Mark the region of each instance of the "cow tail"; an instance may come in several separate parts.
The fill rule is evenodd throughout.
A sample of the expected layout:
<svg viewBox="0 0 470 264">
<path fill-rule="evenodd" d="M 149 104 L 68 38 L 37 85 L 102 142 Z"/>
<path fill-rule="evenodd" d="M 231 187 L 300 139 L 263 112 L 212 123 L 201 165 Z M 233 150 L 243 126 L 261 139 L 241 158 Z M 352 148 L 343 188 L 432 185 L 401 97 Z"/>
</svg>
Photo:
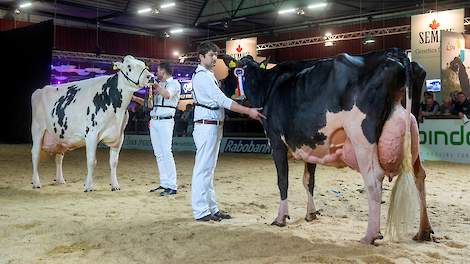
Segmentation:
<svg viewBox="0 0 470 264">
<path fill-rule="evenodd" d="M 405 57 L 404 63 L 406 74 L 406 80 L 405 84 L 406 94 L 406 108 L 407 114 L 405 135 L 403 149 L 403 156 L 400 169 L 400 173 L 398 176 L 390 197 L 390 204 L 387 219 L 387 229 L 386 231 L 391 240 L 398 240 L 406 233 L 411 230 L 419 208 L 418 199 L 419 199 L 418 192 L 416 187 L 412 163 L 411 142 L 411 124 L 410 120 L 411 108 L 411 95 L 410 90 L 412 89 L 411 84 L 411 65 L 409 60 Z"/>
</svg>

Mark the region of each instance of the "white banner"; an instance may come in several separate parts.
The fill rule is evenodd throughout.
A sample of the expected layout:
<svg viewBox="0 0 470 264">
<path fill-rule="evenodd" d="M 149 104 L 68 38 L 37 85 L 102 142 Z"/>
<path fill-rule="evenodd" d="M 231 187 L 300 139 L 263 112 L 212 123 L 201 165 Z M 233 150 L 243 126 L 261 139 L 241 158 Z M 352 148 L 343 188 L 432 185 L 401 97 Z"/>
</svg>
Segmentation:
<svg viewBox="0 0 470 264">
<path fill-rule="evenodd" d="M 425 119 L 423 123 L 421 124 L 419 129 L 420 141 L 420 156 L 422 160 L 440 160 L 461 163 L 470 163 L 470 123 L 464 124 L 461 119 Z"/>
<path fill-rule="evenodd" d="M 226 54 L 227 54 L 233 57 L 238 60 L 239 59 L 247 55 L 251 55 L 256 61 L 257 56 L 257 52 L 256 48 L 257 44 L 257 37 L 253 37 L 251 38 L 239 39 L 235 40 L 231 40 L 226 42 Z"/>
<path fill-rule="evenodd" d="M 426 14 L 411 16 L 411 41 L 412 59 L 423 66 L 427 73 L 426 78 L 427 80 L 440 79 L 441 68 L 440 65 L 440 48 L 441 30 L 456 32 L 464 32 L 464 9 L 457 9 L 448 11 L 428 13 Z"/>
</svg>

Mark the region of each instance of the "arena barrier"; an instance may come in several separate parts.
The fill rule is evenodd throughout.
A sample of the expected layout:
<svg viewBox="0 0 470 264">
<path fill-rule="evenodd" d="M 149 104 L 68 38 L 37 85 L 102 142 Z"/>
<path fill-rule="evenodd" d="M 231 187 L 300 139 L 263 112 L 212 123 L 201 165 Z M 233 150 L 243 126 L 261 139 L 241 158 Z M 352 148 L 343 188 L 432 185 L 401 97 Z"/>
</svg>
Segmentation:
<svg viewBox="0 0 470 264">
<path fill-rule="evenodd" d="M 421 123 L 419 128 L 420 144 L 420 156 L 422 160 L 437 160 L 470 164 L 470 122 L 465 124 L 461 119 L 425 119 L 423 123 Z"/>
<path fill-rule="evenodd" d="M 426 119 L 420 125 L 420 156 L 422 160 L 445 161 L 470 164 L 470 122 L 465 125 L 461 119 Z M 227 137 L 222 139 L 220 148 L 220 152 L 227 153 L 250 153 L 267 154 L 272 153 L 267 138 L 253 138 Z M 128 149 L 152 150 L 151 140 L 149 135 L 137 135 L 127 134 L 124 139 L 123 148 Z M 173 151 L 177 152 L 182 151 L 195 151 L 195 146 L 192 137 L 173 137 Z"/>
<path fill-rule="evenodd" d="M 229 153 L 250 153 L 267 154 L 271 153 L 271 149 L 266 138 L 249 138 L 227 137 L 222 139 L 220 148 L 220 152 Z M 135 135 L 129 134 L 124 137 L 123 148 L 125 149 L 129 149 L 152 150 L 151 140 L 149 135 Z M 173 137 L 173 152 L 186 151 L 195 151 L 195 146 L 192 137 Z"/>
</svg>

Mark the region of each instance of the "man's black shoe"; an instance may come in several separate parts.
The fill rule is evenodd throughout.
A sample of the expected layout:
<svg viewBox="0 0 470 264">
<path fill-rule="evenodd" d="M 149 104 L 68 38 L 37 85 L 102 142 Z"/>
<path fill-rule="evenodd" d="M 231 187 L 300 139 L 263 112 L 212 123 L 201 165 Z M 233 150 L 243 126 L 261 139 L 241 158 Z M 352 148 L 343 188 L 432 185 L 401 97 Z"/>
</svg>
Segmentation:
<svg viewBox="0 0 470 264">
<path fill-rule="evenodd" d="M 221 212 L 222 211 L 219 211 L 212 216 L 222 219 L 230 219 L 232 218 L 229 214 Z"/>
<path fill-rule="evenodd" d="M 159 190 L 165 190 L 165 188 L 161 186 L 158 187 L 154 189 L 152 189 L 148 192 L 155 192 Z"/>
<path fill-rule="evenodd" d="M 165 196 L 174 195 L 178 192 L 177 191 L 169 188 L 167 189 L 165 189 L 162 193 L 161 191 L 160 196 Z"/>
<path fill-rule="evenodd" d="M 207 215 L 198 219 L 196 219 L 196 221 L 205 222 L 209 222 L 212 218 L 212 216 L 211 215 Z"/>
</svg>

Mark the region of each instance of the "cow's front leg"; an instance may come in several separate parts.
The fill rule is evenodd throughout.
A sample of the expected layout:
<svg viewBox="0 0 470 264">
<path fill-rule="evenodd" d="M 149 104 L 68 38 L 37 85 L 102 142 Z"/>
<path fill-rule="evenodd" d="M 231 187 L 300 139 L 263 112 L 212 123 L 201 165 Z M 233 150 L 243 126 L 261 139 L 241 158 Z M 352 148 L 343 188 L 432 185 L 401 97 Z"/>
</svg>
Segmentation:
<svg viewBox="0 0 470 264">
<path fill-rule="evenodd" d="M 87 166 L 87 175 L 84 184 L 84 190 L 85 192 L 89 192 L 93 191 L 93 179 L 92 179 L 94 168 L 96 164 L 96 156 L 97 140 L 94 138 L 88 137 L 86 143 Z"/>
<path fill-rule="evenodd" d="M 55 183 L 58 184 L 65 184 L 65 180 L 63 176 L 62 162 L 63 160 L 64 154 L 59 153 L 55 155 L 56 171 L 56 175 L 54 179 Z"/>
<path fill-rule="evenodd" d="M 315 178 L 315 174 L 316 164 L 306 163 L 305 164 L 303 182 L 303 184 L 305 188 L 307 196 L 307 210 L 305 220 L 308 222 L 310 222 L 316 219 L 317 219 L 317 214 L 316 209 L 314 203 L 313 197 Z"/>
<path fill-rule="evenodd" d="M 273 144 L 273 157 L 275 164 L 277 172 L 278 182 L 278 187 L 280 192 L 280 196 L 281 200 L 278 212 L 278 215 L 272 224 L 277 226 L 282 227 L 286 225 L 286 218 L 290 219 L 288 212 L 287 194 L 288 190 L 288 168 L 287 149 L 282 142 L 277 144 Z"/>
<path fill-rule="evenodd" d="M 117 176 L 117 168 L 120 151 L 123 141 L 124 137 L 122 136 L 119 143 L 118 147 L 110 147 L 110 155 L 109 160 L 111 175 L 110 173 L 111 187 L 112 185 L 111 191 L 115 191 L 120 190 L 120 187 L 118 183 Z"/>
</svg>

